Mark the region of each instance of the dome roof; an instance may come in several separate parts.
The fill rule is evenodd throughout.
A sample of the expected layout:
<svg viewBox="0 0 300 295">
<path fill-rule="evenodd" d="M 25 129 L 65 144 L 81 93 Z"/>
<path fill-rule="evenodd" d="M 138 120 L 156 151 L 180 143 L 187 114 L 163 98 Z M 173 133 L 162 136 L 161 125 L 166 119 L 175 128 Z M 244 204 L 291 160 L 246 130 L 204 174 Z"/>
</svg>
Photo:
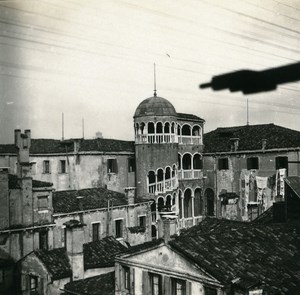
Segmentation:
<svg viewBox="0 0 300 295">
<path fill-rule="evenodd" d="M 151 116 L 176 116 L 177 114 L 175 109 L 173 105 L 167 100 L 161 97 L 154 96 L 146 99 L 141 102 L 137 108 L 135 112 L 134 117 Z"/>
</svg>

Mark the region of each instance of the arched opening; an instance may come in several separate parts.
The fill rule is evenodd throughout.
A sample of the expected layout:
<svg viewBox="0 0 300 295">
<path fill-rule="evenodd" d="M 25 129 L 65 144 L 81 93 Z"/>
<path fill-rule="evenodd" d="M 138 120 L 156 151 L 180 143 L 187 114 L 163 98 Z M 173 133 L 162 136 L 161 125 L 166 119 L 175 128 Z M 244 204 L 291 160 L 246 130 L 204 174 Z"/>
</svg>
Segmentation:
<svg viewBox="0 0 300 295">
<path fill-rule="evenodd" d="M 191 189 L 187 189 L 186 191 L 185 189 L 184 196 L 184 217 L 187 218 L 192 217 L 192 193 Z"/>
<path fill-rule="evenodd" d="M 181 133 L 181 126 L 179 124 L 177 127 L 177 135 L 180 135 Z"/>
<path fill-rule="evenodd" d="M 205 192 L 206 206 L 206 212 L 208 216 L 214 216 L 214 191 L 212 189 L 208 188 L 208 190 L 207 188 Z"/>
<path fill-rule="evenodd" d="M 154 134 L 155 132 L 155 127 L 153 122 L 148 122 L 148 134 Z"/>
<path fill-rule="evenodd" d="M 145 123 L 142 122 L 140 125 L 140 128 L 141 134 L 144 134 L 145 128 Z"/>
<path fill-rule="evenodd" d="M 179 209 L 179 216 L 181 220 L 183 217 L 183 211 L 181 197 L 182 199 L 182 191 L 180 190 L 179 189 L 178 194 Z"/>
<path fill-rule="evenodd" d="M 149 171 L 148 176 L 148 181 L 149 187 L 148 192 L 150 193 L 154 193 L 156 189 L 155 186 L 156 181 L 155 180 L 155 172 L 153 171 Z"/>
<path fill-rule="evenodd" d="M 166 168 L 165 177 L 165 185 L 166 189 L 171 189 L 172 185 L 171 184 L 171 168 L 169 167 Z"/>
<path fill-rule="evenodd" d="M 158 134 L 162 134 L 163 132 L 163 126 L 161 122 L 157 122 L 156 127 L 156 133 Z"/>
<path fill-rule="evenodd" d="M 175 124 L 176 123 L 172 122 L 171 127 L 171 133 L 174 134 L 175 132 Z"/>
<path fill-rule="evenodd" d="M 175 178 L 176 174 L 176 167 L 175 163 L 172 167 L 172 178 Z"/>
<path fill-rule="evenodd" d="M 172 201 L 172 196 L 171 195 L 167 195 L 166 200 L 166 206 L 165 206 L 168 211 L 171 211 Z"/>
<path fill-rule="evenodd" d="M 190 154 L 184 154 L 183 157 L 182 161 L 183 163 L 183 170 L 190 170 L 191 168 L 191 160 L 192 158 Z"/>
<path fill-rule="evenodd" d="M 159 168 L 161 169 L 158 169 L 157 174 L 157 191 L 158 191 L 162 192 L 163 190 L 163 179 L 164 173 L 163 169 Z"/>
<path fill-rule="evenodd" d="M 199 154 L 195 154 L 193 157 L 193 169 L 199 170 L 203 168 L 203 163 L 201 157 L 201 155 Z"/>
<path fill-rule="evenodd" d="M 156 222 L 156 203 L 153 199 L 153 203 L 151 205 L 151 214 L 152 222 Z"/>
<path fill-rule="evenodd" d="M 166 122 L 164 126 L 164 133 L 166 134 L 170 133 L 170 123 L 168 122 Z"/>
<path fill-rule="evenodd" d="M 138 133 L 139 135 L 139 130 L 140 132 L 139 128 L 139 124 L 137 122 L 134 127 L 136 136 Z"/>
<path fill-rule="evenodd" d="M 172 199 L 172 205 L 176 205 L 176 194 L 174 191 Z"/>
<path fill-rule="evenodd" d="M 185 136 L 191 136 L 191 126 L 186 124 L 182 126 L 182 135 Z"/>
<path fill-rule="evenodd" d="M 194 127 L 193 125 L 192 131 L 192 135 L 195 136 L 200 136 L 201 135 L 200 130 L 200 126 L 196 125 Z"/>
<path fill-rule="evenodd" d="M 178 154 L 178 169 L 181 170 L 182 169 L 181 164 L 182 160 L 181 162 L 182 157 L 181 154 Z"/>
<path fill-rule="evenodd" d="M 157 226 L 153 225 L 151 227 L 151 235 L 152 239 L 156 239 L 157 235 L 157 232 L 156 227 Z"/>
<path fill-rule="evenodd" d="M 203 215 L 203 203 L 202 192 L 200 188 L 197 188 L 194 193 L 194 216 L 199 216 Z"/>
<path fill-rule="evenodd" d="M 163 210 L 164 206 L 164 199 L 161 197 L 157 199 L 158 210 L 159 212 Z"/>
</svg>

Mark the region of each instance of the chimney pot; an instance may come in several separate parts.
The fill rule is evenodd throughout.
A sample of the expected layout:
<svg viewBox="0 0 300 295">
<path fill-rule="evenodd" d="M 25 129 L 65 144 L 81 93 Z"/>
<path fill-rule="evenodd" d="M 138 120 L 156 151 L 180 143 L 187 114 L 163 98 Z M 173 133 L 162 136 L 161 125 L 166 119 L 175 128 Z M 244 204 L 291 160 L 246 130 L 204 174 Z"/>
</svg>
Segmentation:
<svg viewBox="0 0 300 295">
<path fill-rule="evenodd" d="M 239 138 L 230 138 L 231 146 L 231 151 L 237 151 L 239 146 Z"/>
<path fill-rule="evenodd" d="M 129 205 L 133 205 L 135 202 L 135 189 L 137 188 L 133 187 L 126 187 L 125 190 L 125 194 L 127 198 L 128 204 Z"/>
<path fill-rule="evenodd" d="M 267 143 L 267 139 L 262 139 L 262 150 L 265 150 L 266 148 Z"/>
</svg>

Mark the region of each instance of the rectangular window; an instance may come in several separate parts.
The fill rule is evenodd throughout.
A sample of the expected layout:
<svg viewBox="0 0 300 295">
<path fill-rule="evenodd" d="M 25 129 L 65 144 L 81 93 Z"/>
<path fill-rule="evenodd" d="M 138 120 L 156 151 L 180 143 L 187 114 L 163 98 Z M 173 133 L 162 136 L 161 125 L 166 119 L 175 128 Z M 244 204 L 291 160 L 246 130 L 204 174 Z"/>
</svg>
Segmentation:
<svg viewBox="0 0 300 295">
<path fill-rule="evenodd" d="M 116 238 L 122 238 L 123 236 L 123 220 L 121 219 L 117 220 L 115 220 L 115 234 Z"/>
<path fill-rule="evenodd" d="M 154 274 L 150 274 L 150 281 L 151 291 L 151 295 L 162 295 L 162 279 L 160 275 Z"/>
<path fill-rule="evenodd" d="M 107 162 L 107 172 L 110 173 L 117 173 L 117 159 L 108 159 Z"/>
<path fill-rule="evenodd" d="M 60 173 L 66 173 L 66 160 L 60 160 Z"/>
<path fill-rule="evenodd" d="M 43 249 L 47 250 L 48 248 L 48 231 L 44 230 L 39 232 L 39 249 Z"/>
<path fill-rule="evenodd" d="M 282 169 L 284 168 L 288 170 L 288 157 L 286 156 L 278 156 L 280 157 L 276 157 L 275 160 L 276 170 L 278 169 Z"/>
<path fill-rule="evenodd" d="M 251 158 L 247 158 L 247 168 L 248 170 L 257 169 L 255 170 L 259 169 L 259 161 L 258 157 L 249 157 Z"/>
<path fill-rule="evenodd" d="M 38 209 L 39 211 L 44 210 L 48 210 L 48 196 L 39 196 L 37 202 Z"/>
<path fill-rule="evenodd" d="M 205 295 L 216 295 L 218 294 L 217 289 L 210 287 L 204 286 Z"/>
<path fill-rule="evenodd" d="M 30 290 L 33 291 L 37 291 L 38 289 L 38 278 L 39 277 L 30 275 L 29 280 L 30 278 Z"/>
<path fill-rule="evenodd" d="M 135 172 L 136 167 L 135 158 L 129 158 L 128 161 L 128 172 Z"/>
<path fill-rule="evenodd" d="M 127 290 L 131 289 L 130 288 L 130 269 L 129 267 L 123 266 L 124 280 L 124 288 Z"/>
<path fill-rule="evenodd" d="M 139 216 L 139 226 L 141 227 L 145 227 L 146 225 L 146 216 Z"/>
<path fill-rule="evenodd" d="M 228 162 L 228 158 L 219 158 L 218 161 L 218 170 L 228 170 L 229 168 Z"/>
<path fill-rule="evenodd" d="M 100 238 L 100 223 L 93 223 L 92 226 L 92 241 L 98 241 Z"/>
<path fill-rule="evenodd" d="M 170 294 L 175 295 L 185 295 L 186 293 L 186 282 L 182 280 L 178 279 L 172 278 L 172 293 Z"/>
<path fill-rule="evenodd" d="M 36 162 L 31 162 L 31 173 L 32 175 L 36 175 Z"/>
<path fill-rule="evenodd" d="M 48 160 L 44 160 L 43 163 L 43 173 L 48 173 L 46 174 L 50 173 L 50 161 Z"/>
<path fill-rule="evenodd" d="M 65 248 L 66 248 L 67 242 L 67 231 L 65 226 L 64 225 L 61 229 L 61 246 Z"/>
</svg>

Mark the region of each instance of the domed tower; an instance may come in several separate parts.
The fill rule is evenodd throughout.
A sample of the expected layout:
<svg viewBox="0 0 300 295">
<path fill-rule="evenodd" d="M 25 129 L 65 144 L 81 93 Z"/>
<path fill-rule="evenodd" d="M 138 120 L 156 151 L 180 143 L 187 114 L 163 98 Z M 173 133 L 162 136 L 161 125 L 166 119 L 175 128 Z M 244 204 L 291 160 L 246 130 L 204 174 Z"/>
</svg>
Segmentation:
<svg viewBox="0 0 300 295">
<path fill-rule="evenodd" d="M 178 149 L 177 126 L 177 114 L 173 105 L 168 100 L 157 96 L 154 92 L 154 96 L 146 99 L 140 103 L 135 112 L 134 117 L 135 139 L 136 165 L 136 187 L 138 196 L 146 196 L 152 199 L 160 195 L 164 197 L 169 193 L 172 197 L 172 193 L 177 189 L 177 161 Z"/>
</svg>

